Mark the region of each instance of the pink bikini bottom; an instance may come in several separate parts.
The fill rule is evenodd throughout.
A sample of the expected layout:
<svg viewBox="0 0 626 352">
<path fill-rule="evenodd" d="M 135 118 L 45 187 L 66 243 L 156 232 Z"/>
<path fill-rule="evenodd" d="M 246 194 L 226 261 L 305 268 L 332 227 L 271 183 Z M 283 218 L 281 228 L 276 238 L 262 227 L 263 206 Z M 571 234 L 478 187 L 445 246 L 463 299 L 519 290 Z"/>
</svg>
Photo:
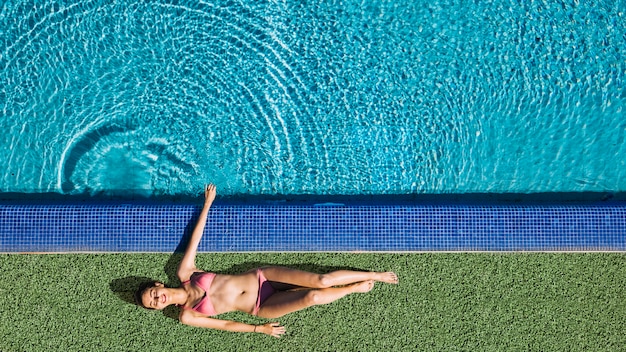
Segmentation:
<svg viewBox="0 0 626 352">
<path fill-rule="evenodd" d="M 257 315 L 261 305 L 276 291 L 272 286 L 268 280 L 264 276 L 261 267 L 257 271 L 257 276 L 259 280 L 259 285 L 258 296 L 256 304 L 252 314 Z"/>
</svg>

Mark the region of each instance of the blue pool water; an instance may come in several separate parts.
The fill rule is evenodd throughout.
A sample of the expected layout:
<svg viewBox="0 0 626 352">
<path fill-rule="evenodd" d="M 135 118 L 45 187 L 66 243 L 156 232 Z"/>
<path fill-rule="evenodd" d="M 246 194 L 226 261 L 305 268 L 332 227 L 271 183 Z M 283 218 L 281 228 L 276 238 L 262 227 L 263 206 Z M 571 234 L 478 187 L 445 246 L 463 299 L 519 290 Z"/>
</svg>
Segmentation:
<svg viewBox="0 0 626 352">
<path fill-rule="evenodd" d="M 222 1 L 8 1 L 0 6 L 0 128 L 1 192 L 93 194 L 190 195 L 208 181 L 216 182 L 224 195 L 305 194 L 335 195 L 356 194 L 589 192 L 626 191 L 626 6 L 619 0 L 558 2 L 530 1 L 368 1 L 314 2 Z"/>
</svg>

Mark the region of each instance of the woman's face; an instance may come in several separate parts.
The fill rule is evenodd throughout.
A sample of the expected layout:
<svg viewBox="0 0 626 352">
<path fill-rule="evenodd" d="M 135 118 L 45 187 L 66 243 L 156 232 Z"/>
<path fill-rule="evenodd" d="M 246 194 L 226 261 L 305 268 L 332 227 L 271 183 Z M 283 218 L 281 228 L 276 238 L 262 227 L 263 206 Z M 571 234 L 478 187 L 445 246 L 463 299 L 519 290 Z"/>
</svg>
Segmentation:
<svg viewBox="0 0 626 352">
<path fill-rule="evenodd" d="M 159 310 L 163 309 L 171 304 L 169 294 L 169 289 L 165 287 L 163 283 L 156 282 L 154 287 L 147 288 L 142 295 L 142 302 L 145 307 L 152 309 Z"/>
</svg>

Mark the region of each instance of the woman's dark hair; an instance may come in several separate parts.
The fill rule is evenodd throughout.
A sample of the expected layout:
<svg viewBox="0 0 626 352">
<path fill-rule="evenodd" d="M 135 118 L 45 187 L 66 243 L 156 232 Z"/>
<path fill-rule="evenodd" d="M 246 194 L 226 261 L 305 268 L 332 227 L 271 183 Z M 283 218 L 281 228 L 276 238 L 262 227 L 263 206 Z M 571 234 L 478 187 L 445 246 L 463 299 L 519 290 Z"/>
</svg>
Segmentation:
<svg viewBox="0 0 626 352">
<path fill-rule="evenodd" d="M 142 300 L 142 296 L 144 292 L 148 289 L 153 287 L 156 286 L 157 281 L 149 281 L 141 284 L 135 292 L 134 296 L 135 302 L 138 306 L 146 309 L 150 309 L 152 310 L 154 308 L 147 307 L 143 304 Z"/>
</svg>

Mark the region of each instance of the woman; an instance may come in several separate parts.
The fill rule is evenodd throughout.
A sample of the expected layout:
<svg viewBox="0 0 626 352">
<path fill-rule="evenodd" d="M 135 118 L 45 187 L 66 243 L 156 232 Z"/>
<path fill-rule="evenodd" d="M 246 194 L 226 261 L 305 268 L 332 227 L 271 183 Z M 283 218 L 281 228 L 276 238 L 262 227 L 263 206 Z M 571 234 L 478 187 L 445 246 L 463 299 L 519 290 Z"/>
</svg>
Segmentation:
<svg viewBox="0 0 626 352">
<path fill-rule="evenodd" d="M 169 288 L 159 282 L 154 282 L 140 288 L 136 293 L 135 297 L 138 304 L 146 308 L 160 310 L 172 304 L 176 304 L 182 308 L 179 316 L 180 322 L 188 325 L 237 332 L 254 332 L 279 337 L 285 333 L 285 328 L 274 322 L 257 326 L 243 323 L 212 318 L 212 316 L 233 311 L 241 311 L 264 318 L 273 319 L 315 305 L 327 304 L 352 293 L 370 291 L 376 281 L 395 284 L 399 281 L 394 272 L 363 272 L 344 270 L 336 271 L 325 274 L 317 274 L 281 267 L 267 267 L 256 269 L 239 275 L 224 275 L 205 272 L 196 268 L 195 261 L 198 246 L 206 224 L 208 212 L 216 196 L 216 186 L 211 184 L 205 187 L 205 200 L 203 208 L 177 271 L 177 275 L 183 284 L 178 288 Z"/>
</svg>

